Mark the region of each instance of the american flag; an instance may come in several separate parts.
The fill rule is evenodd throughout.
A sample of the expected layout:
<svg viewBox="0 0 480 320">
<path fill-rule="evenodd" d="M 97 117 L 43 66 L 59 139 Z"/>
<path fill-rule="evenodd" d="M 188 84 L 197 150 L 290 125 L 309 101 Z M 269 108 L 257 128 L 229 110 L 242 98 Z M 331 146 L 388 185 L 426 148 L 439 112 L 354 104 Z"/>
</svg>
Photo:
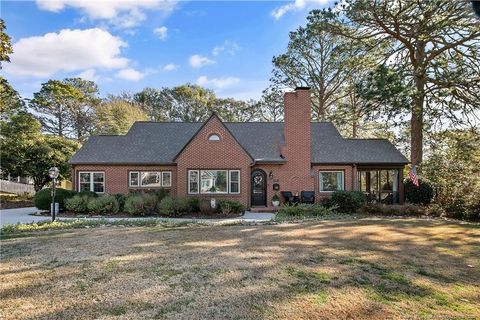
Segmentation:
<svg viewBox="0 0 480 320">
<path fill-rule="evenodd" d="M 408 175 L 409 175 L 409 178 L 412 182 L 414 186 L 419 187 L 419 180 L 418 180 L 416 167 L 414 164 L 411 169 Z"/>
</svg>

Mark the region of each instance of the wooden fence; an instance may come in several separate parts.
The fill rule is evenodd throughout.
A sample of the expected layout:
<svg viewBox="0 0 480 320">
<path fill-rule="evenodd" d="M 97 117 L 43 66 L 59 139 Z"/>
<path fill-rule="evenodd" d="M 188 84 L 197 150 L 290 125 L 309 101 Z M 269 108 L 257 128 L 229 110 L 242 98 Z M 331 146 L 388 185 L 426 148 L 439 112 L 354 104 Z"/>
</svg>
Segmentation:
<svg viewBox="0 0 480 320">
<path fill-rule="evenodd" d="M 34 186 L 30 184 L 27 184 L 10 181 L 0 179 L 0 191 L 2 192 L 18 194 L 22 195 L 23 194 L 27 193 L 31 195 L 35 194 Z"/>
</svg>

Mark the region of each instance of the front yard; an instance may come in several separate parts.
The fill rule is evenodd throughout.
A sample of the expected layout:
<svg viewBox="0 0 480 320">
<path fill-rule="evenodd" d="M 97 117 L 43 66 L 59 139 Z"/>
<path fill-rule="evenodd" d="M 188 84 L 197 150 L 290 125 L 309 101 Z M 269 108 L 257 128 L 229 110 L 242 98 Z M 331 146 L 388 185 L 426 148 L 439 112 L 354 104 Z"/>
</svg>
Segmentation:
<svg viewBox="0 0 480 320">
<path fill-rule="evenodd" d="M 480 226 L 474 224 L 418 219 L 347 219 L 293 224 L 250 226 L 241 225 L 227 226 L 147 227 L 100 227 L 85 229 L 43 231 L 1 241 L 0 283 L 1 290 L 0 319 L 91 319 L 95 318 L 152 319 L 279 319 L 373 319 L 451 318 L 480 319 Z"/>
</svg>

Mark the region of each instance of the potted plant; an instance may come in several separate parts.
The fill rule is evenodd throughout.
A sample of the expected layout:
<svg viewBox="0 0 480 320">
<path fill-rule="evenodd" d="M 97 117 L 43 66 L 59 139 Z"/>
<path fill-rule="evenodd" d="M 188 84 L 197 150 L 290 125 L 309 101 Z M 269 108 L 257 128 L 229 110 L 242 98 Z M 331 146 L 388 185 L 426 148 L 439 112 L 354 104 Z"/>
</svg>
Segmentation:
<svg viewBox="0 0 480 320">
<path fill-rule="evenodd" d="M 278 194 L 275 193 L 273 197 L 272 198 L 272 203 L 274 207 L 278 207 L 280 204 L 280 199 L 278 195 Z"/>
</svg>

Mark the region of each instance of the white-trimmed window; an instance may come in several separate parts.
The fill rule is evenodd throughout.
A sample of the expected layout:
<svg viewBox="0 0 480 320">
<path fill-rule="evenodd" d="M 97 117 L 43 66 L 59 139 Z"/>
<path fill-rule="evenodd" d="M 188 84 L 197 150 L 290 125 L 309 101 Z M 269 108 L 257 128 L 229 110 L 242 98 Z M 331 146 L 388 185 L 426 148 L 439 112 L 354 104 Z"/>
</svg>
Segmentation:
<svg viewBox="0 0 480 320">
<path fill-rule="evenodd" d="M 104 193 L 105 187 L 105 172 L 79 172 L 79 181 L 78 189 L 81 193 L 81 191 L 90 191 L 98 193 Z"/>
<path fill-rule="evenodd" d="M 188 177 L 188 193 L 191 194 L 198 194 L 199 192 L 199 171 L 197 170 L 189 170 Z"/>
<path fill-rule="evenodd" d="M 170 188 L 172 184 L 172 180 L 171 171 L 129 171 L 129 187 L 135 187 L 156 188 L 161 187 Z"/>
<path fill-rule="evenodd" d="M 171 172 L 169 171 L 165 171 L 163 172 L 162 173 L 162 186 L 165 187 L 171 187 L 171 180 L 172 182 Z"/>
<path fill-rule="evenodd" d="M 136 187 L 140 186 L 140 173 L 137 171 L 133 171 L 129 172 L 129 186 L 132 187 Z"/>
<path fill-rule="evenodd" d="M 240 170 L 230 170 L 229 173 L 229 190 L 231 194 L 239 194 L 240 192 Z"/>
<path fill-rule="evenodd" d="M 319 191 L 322 192 L 331 192 L 344 190 L 344 171 L 320 171 L 319 174 Z"/>
<path fill-rule="evenodd" d="M 217 134 L 211 134 L 210 136 L 209 134 L 208 140 L 211 141 L 219 141 L 221 140 L 219 135 Z"/>
<path fill-rule="evenodd" d="M 188 170 L 188 193 L 191 194 L 240 194 L 240 170 Z"/>
</svg>

